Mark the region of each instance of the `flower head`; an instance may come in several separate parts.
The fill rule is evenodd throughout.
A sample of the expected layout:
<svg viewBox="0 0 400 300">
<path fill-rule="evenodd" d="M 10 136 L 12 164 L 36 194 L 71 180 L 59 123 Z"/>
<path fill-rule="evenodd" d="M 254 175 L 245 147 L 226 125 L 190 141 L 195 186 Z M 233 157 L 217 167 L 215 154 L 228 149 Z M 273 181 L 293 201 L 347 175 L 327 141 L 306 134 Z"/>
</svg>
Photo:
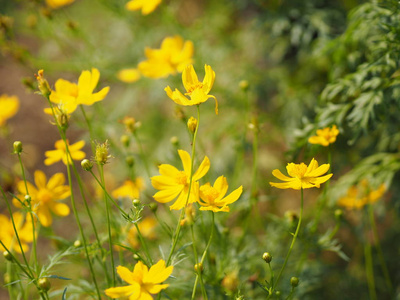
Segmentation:
<svg viewBox="0 0 400 300">
<path fill-rule="evenodd" d="M 314 144 L 318 144 L 324 146 L 328 146 L 336 141 L 336 138 L 339 133 L 339 131 L 336 126 L 337 125 L 333 125 L 332 128 L 327 127 L 323 129 L 318 129 L 316 133 L 317 134 L 316 136 L 312 136 L 308 139 L 309 143 Z"/>
<path fill-rule="evenodd" d="M 51 92 L 50 97 L 50 101 L 59 105 L 66 113 L 70 114 L 75 111 L 78 105 L 92 105 L 96 102 L 103 100 L 109 92 L 109 87 L 105 87 L 98 92 L 93 94 L 93 92 L 97 85 L 100 77 L 100 73 L 97 68 L 92 68 L 91 72 L 88 70 L 82 71 L 77 84 L 73 83 L 63 79 L 58 79 L 55 84 L 55 90 Z"/>
<path fill-rule="evenodd" d="M 238 200 L 242 193 L 243 187 L 241 186 L 225 197 L 228 189 L 228 184 L 226 178 L 223 176 L 219 176 L 212 187 L 209 182 L 200 187 L 200 199 L 199 204 L 201 205 L 200 210 L 210 210 L 214 212 L 218 212 L 222 211 L 225 212 L 229 212 L 229 208 L 228 205 Z"/>
<path fill-rule="evenodd" d="M 338 205 L 344 207 L 348 209 L 360 209 L 366 205 L 371 204 L 377 201 L 382 197 L 386 190 L 385 184 L 381 184 L 377 189 L 373 190 L 370 186 L 368 180 L 364 179 L 358 185 L 352 186 L 347 190 L 347 195 L 343 197 L 338 200 Z"/>
<path fill-rule="evenodd" d="M 297 190 L 316 187 L 319 188 L 321 184 L 325 182 L 331 178 L 333 174 L 329 174 L 324 176 L 320 176 L 324 174 L 329 171 L 330 165 L 328 164 L 324 164 L 318 167 L 318 162 L 313 158 L 308 166 L 303 163 L 299 164 L 289 163 L 286 168 L 287 172 L 290 177 L 288 177 L 281 173 L 281 171 L 277 169 L 273 170 L 272 174 L 279 179 L 286 182 L 282 183 L 276 183 L 270 182 L 270 185 L 282 189 L 286 189 L 291 188 Z"/>
<path fill-rule="evenodd" d="M 152 177 L 151 180 L 153 187 L 159 190 L 161 190 L 153 196 L 156 201 L 163 203 L 169 202 L 178 197 L 175 203 L 169 209 L 179 210 L 185 207 L 186 201 L 188 196 L 191 170 L 191 159 L 189 153 L 183 150 L 178 150 L 183 166 L 184 171 L 180 171 L 172 165 L 164 164 L 159 166 L 159 171 L 161 175 Z M 191 189 L 190 190 L 190 197 L 188 203 L 193 203 L 198 201 L 199 197 L 199 185 L 197 181 L 203 177 L 208 171 L 210 167 L 210 161 L 206 156 L 195 173 L 193 173 Z"/>
<path fill-rule="evenodd" d="M 161 2 L 163 0 L 131 0 L 125 6 L 127 10 L 133 11 L 140 10 L 141 8 L 143 16 L 144 15 L 147 15 L 154 11 Z"/>
<path fill-rule="evenodd" d="M 127 197 L 132 199 L 136 199 L 139 198 L 139 194 L 141 190 L 143 190 L 145 186 L 143 178 L 139 177 L 137 177 L 134 181 L 132 180 L 125 180 L 123 184 L 123 185 L 112 191 L 112 196 L 115 198 L 123 197 Z"/>
<path fill-rule="evenodd" d="M 22 247 L 24 252 L 30 250 L 27 244 L 32 242 L 33 240 L 32 222 L 29 215 L 27 215 L 25 222 L 22 214 L 16 211 L 13 215 L 14 224 L 15 224 Z M 10 251 L 14 249 L 16 252 L 21 253 L 21 249 L 16 239 L 13 224 L 11 219 L 4 215 L 0 214 L 0 239 L 4 244 Z M 5 249 L 0 244 L 0 249 Z"/>
<path fill-rule="evenodd" d="M 163 259 L 154 264 L 150 269 L 140 261 L 135 266 L 132 273 L 128 268 L 121 266 L 117 266 L 117 272 L 122 279 L 129 284 L 128 286 L 116 287 L 105 290 L 106 295 L 112 298 L 129 297 L 129 299 L 140 300 L 148 300 L 152 299 L 151 294 L 157 294 L 162 290 L 167 288 L 170 284 L 160 284 L 169 277 L 173 270 L 173 266 L 166 267 Z"/>
<path fill-rule="evenodd" d="M 31 197 L 31 207 L 38 217 L 41 224 L 46 227 L 50 226 L 52 223 L 52 217 L 50 211 L 59 216 L 65 216 L 69 215 L 70 211 L 69 207 L 66 204 L 57 202 L 70 196 L 70 189 L 68 185 L 64 185 L 65 181 L 65 177 L 63 173 L 56 173 L 47 181 L 46 175 L 42 171 L 38 170 L 34 172 L 34 176 L 36 187 L 28 181 L 27 183 L 29 194 Z M 25 182 L 20 180 L 17 184 L 18 191 L 22 194 L 26 194 Z M 21 206 L 20 202 L 14 199 L 13 203 L 18 207 Z"/>
<path fill-rule="evenodd" d="M 4 94 L 0 96 L 0 126 L 3 126 L 9 118 L 13 117 L 17 112 L 19 108 L 19 101 L 17 96 L 9 96 L 5 94 Z"/>
<path fill-rule="evenodd" d="M 46 4 L 51 8 L 53 9 L 57 9 L 70 4 L 74 2 L 76 0 L 46 0 Z"/>
<path fill-rule="evenodd" d="M 56 150 L 50 150 L 45 152 L 45 156 L 48 157 L 44 160 L 45 165 L 51 165 L 61 160 L 62 160 L 65 165 L 72 164 L 71 160 L 67 155 L 65 144 L 63 140 L 59 140 L 55 142 L 55 146 Z M 67 139 L 67 142 L 70 156 L 74 160 L 82 160 L 86 155 L 84 152 L 80 150 L 84 147 L 85 143 L 83 140 L 80 141 L 71 145 L 69 143 Z"/>
<path fill-rule="evenodd" d="M 164 89 L 169 97 L 176 103 L 180 105 L 188 106 L 197 105 L 202 103 L 206 101 L 210 98 L 214 98 L 216 102 L 215 111 L 218 115 L 218 103 L 216 97 L 208 94 L 213 86 L 215 78 L 215 73 L 209 65 L 205 65 L 205 76 L 202 83 L 199 81 L 196 73 L 192 65 L 189 65 L 184 68 L 182 75 L 183 84 L 187 92 L 183 95 L 177 88 L 173 92 L 169 86 Z M 189 99 L 184 96 L 189 96 Z"/>
<path fill-rule="evenodd" d="M 145 48 L 145 53 L 147 60 L 139 63 L 138 68 L 141 73 L 146 77 L 153 78 L 161 78 L 176 74 L 177 72 L 181 73 L 187 65 L 193 62 L 192 58 L 194 50 L 193 41 L 184 41 L 182 37 L 178 36 L 171 37 L 166 37 L 162 42 L 160 49 Z"/>
</svg>

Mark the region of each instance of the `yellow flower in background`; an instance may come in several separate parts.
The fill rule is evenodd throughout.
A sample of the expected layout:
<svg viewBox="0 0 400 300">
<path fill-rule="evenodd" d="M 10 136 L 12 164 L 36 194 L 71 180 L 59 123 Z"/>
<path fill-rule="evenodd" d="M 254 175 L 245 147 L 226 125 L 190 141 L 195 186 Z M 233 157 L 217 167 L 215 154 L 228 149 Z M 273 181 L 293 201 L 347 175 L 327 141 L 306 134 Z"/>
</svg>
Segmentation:
<svg viewBox="0 0 400 300">
<path fill-rule="evenodd" d="M 336 140 L 337 135 L 339 134 L 339 130 L 338 130 L 336 125 L 333 125 L 332 128 L 327 127 L 323 129 L 318 129 L 316 132 L 316 136 L 312 136 L 308 139 L 309 143 L 314 144 L 318 144 L 323 146 L 327 146 L 330 144 L 334 143 Z"/>
<path fill-rule="evenodd" d="M 171 37 L 166 37 L 162 42 L 160 49 L 145 48 L 145 53 L 147 60 L 139 63 L 138 66 L 139 71 L 146 77 L 153 78 L 163 78 L 177 73 L 181 73 L 188 64 L 192 64 L 193 60 L 192 59 L 194 50 L 193 41 L 184 41 L 182 37 L 178 36 Z"/>
<path fill-rule="evenodd" d="M 76 0 L 46 0 L 46 2 L 47 6 L 53 9 L 57 9 L 70 4 L 74 2 Z"/>
<path fill-rule="evenodd" d="M 132 11 L 140 10 L 141 8 L 143 16 L 144 15 L 147 15 L 154 11 L 161 2 L 161 0 L 132 0 L 125 4 L 126 9 Z"/>
<path fill-rule="evenodd" d="M 148 240 L 153 240 L 156 238 L 156 234 L 155 229 L 158 223 L 156 219 L 153 217 L 144 217 L 138 224 L 139 229 L 143 237 L 144 238 Z M 129 230 L 128 233 L 127 237 L 127 241 L 131 246 L 131 247 L 136 249 L 140 247 L 140 239 L 139 241 L 137 230 L 135 225 L 132 225 Z"/>
<path fill-rule="evenodd" d="M 45 156 L 48 157 L 44 160 L 45 165 L 51 165 L 57 162 L 62 160 L 65 165 L 67 165 L 67 163 L 72 164 L 72 162 L 67 155 L 65 144 L 63 140 L 59 140 L 55 142 L 55 146 L 56 150 L 50 150 L 45 152 Z M 83 140 L 80 141 L 71 145 L 70 145 L 68 139 L 67 141 L 69 152 L 73 160 L 82 160 L 86 155 L 83 151 L 79 150 L 84 147 L 85 143 Z"/>
<path fill-rule="evenodd" d="M 5 125 L 6 121 L 7 120 L 12 117 L 18 112 L 19 106 L 19 100 L 17 96 L 9 96 L 5 94 L 0 95 L 0 126 L 1 126 Z"/>
<path fill-rule="evenodd" d="M 125 197 L 133 199 L 138 199 L 139 197 L 140 191 L 144 189 L 145 185 L 143 178 L 139 177 L 138 177 L 134 180 L 136 181 L 128 180 L 124 181 L 123 185 L 116 189 L 112 191 L 112 195 L 114 198 Z"/>
<path fill-rule="evenodd" d="M 216 114 L 218 114 L 218 103 L 216 97 L 208 94 L 213 86 L 215 78 L 215 73 L 209 65 L 205 65 L 205 76 L 203 82 L 199 81 L 196 73 L 192 65 L 189 65 L 184 68 L 182 75 L 183 84 L 187 92 L 183 95 L 177 88 L 173 92 L 169 86 L 164 89 L 169 97 L 176 103 L 180 105 L 188 106 L 197 105 L 202 103 L 206 101 L 210 98 L 214 98 L 216 103 L 215 110 Z M 189 99 L 184 96 L 189 96 Z"/>
<path fill-rule="evenodd" d="M 151 294 L 157 294 L 162 290 L 167 288 L 170 284 L 159 284 L 165 281 L 169 277 L 173 270 L 173 266 L 165 267 L 165 260 L 161 260 L 154 265 L 150 269 L 140 261 L 135 266 L 132 273 L 128 268 L 121 266 L 117 266 L 117 272 L 121 278 L 123 280 L 129 284 L 129 286 L 115 287 L 105 290 L 106 295 L 112 298 L 129 297 L 130 300 L 149 300 L 153 299 Z"/>
<path fill-rule="evenodd" d="M 107 95 L 109 91 L 109 87 L 105 87 L 98 92 L 93 94 L 93 92 L 97 85 L 100 77 L 100 72 L 95 67 L 90 71 L 86 70 L 82 72 L 78 80 L 78 84 L 72 83 L 66 80 L 62 79 L 58 79 L 55 84 L 55 90 L 51 92 L 50 97 L 50 101 L 56 104 L 64 111 L 69 114 L 75 111 L 78 105 L 92 105 L 96 102 L 103 100 Z M 47 113 L 49 110 L 47 108 Z"/>
<path fill-rule="evenodd" d="M 15 212 L 13 215 L 14 222 L 17 229 L 18 235 L 24 252 L 28 251 L 29 249 L 28 243 L 31 243 L 33 240 L 32 221 L 29 215 L 26 216 L 25 222 L 21 213 Z M 4 215 L 0 214 L 0 239 L 4 244 L 10 251 L 14 250 L 18 253 L 21 253 L 21 249 L 16 238 L 15 233 L 11 219 Z M 3 249 L 4 252 L 5 250 L 0 243 L 0 249 Z"/>
<path fill-rule="evenodd" d="M 123 69 L 118 72 L 117 74 L 117 78 L 121 81 L 128 83 L 131 83 L 135 82 L 140 79 L 141 75 L 140 71 L 136 68 L 126 68 L 128 69 Z"/>
<path fill-rule="evenodd" d="M 241 186 L 225 197 L 228 189 L 228 184 L 226 178 L 223 176 L 219 176 L 212 187 L 209 182 L 200 187 L 200 199 L 199 204 L 201 205 L 200 210 L 210 210 L 214 212 L 230 212 L 228 205 L 238 200 L 242 193 L 243 187 Z"/>
<path fill-rule="evenodd" d="M 343 197 L 338 200 L 337 204 L 348 209 L 360 209 L 366 205 L 371 204 L 379 200 L 383 195 L 386 191 L 386 188 L 384 184 L 381 184 L 377 189 L 373 190 L 370 186 L 368 180 L 364 179 L 357 185 L 352 186 L 347 190 L 347 195 Z"/>
<path fill-rule="evenodd" d="M 31 207 L 38 217 L 41 224 L 46 227 L 50 226 L 52 223 L 52 216 L 50 212 L 52 212 L 56 215 L 63 217 L 69 215 L 70 211 L 69 207 L 66 204 L 57 202 L 70 196 L 70 189 L 68 185 L 64 185 L 65 181 L 65 177 L 63 173 L 56 173 L 47 181 L 46 175 L 42 171 L 38 170 L 34 173 L 35 186 L 29 182 L 26 183 L 28 187 L 29 194 L 31 197 Z M 19 181 L 17 184 L 17 190 L 23 195 L 27 194 L 24 181 Z M 13 202 L 16 207 L 21 207 L 21 203 L 14 198 Z M 22 201 L 23 196 L 19 197 Z"/>
<path fill-rule="evenodd" d="M 157 201 L 163 203 L 169 202 L 178 197 L 175 203 L 169 208 L 172 210 L 179 210 L 185 207 L 189 189 L 191 165 L 191 159 L 189 153 L 183 150 L 178 150 L 178 152 L 182 162 L 184 170 L 180 171 L 172 165 L 165 164 L 159 165 L 159 171 L 161 175 L 151 177 L 152 186 L 159 191 L 152 197 Z M 193 203 L 198 201 L 199 197 L 199 185 L 197 181 L 203 177 L 208 171 L 210 167 L 210 162 L 207 156 L 206 156 L 200 165 L 197 171 L 193 173 L 191 190 L 190 193 L 190 197 L 188 203 Z"/>
<path fill-rule="evenodd" d="M 321 184 L 325 182 L 331 178 L 333 174 L 322 176 L 324 174 L 329 171 L 330 165 L 328 164 L 324 164 L 318 167 L 318 162 L 313 158 L 308 166 L 303 163 L 299 164 L 289 163 L 286 168 L 287 172 L 290 177 L 288 177 L 281 173 L 281 171 L 277 169 L 273 170 L 272 174 L 279 179 L 286 182 L 282 183 L 276 183 L 270 182 L 270 185 L 282 189 L 287 189 L 289 188 L 297 190 L 317 187 L 318 189 Z"/>
</svg>

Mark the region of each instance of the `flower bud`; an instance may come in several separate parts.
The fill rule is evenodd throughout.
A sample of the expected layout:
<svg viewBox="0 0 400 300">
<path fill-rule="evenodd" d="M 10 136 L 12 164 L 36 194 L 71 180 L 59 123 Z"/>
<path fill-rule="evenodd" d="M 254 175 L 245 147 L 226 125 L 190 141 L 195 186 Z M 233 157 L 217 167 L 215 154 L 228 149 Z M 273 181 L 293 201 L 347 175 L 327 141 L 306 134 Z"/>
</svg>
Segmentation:
<svg viewBox="0 0 400 300">
<path fill-rule="evenodd" d="M 278 298 L 281 296 L 281 292 L 280 291 L 276 291 L 275 294 Z"/>
<path fill-rule="evenodd" d="M 81 167 L 84 169 L 82 170 L 89 171 L 93 168 L 93 165 L 91 161 L 87 159 L 83 159 L 81 162 Z"/>
<path fill-rule="evenodd" d="M 120 139 L 121 142 L 124 147 L 129 147 L 130 141 L 130 139 L 128 135 L 122 135 Z"/>
<path fill-rule="evenodd" d="M 133 199 L 132 202 L 133 206 L 138 207 L 141 203 L 142 202 L 138 199 Z"/>
<path fill-rule="evenodd" d="M 123 120 L 122 121 L 123 125 L 124 124 L 127 131 L 133 133 L 135 130 L 135 124 L 136 122 L 134 118 L 132 117 L 125 116 Z"/>
<path fill-rule="evenodd" d="M 202 263 L 200 262 L 201 263 L 196 263 L 194 267 L 195 271 L 198 272 L 203 272 L 204 268 Z"/>
<path fill-rule="evenodd" d="M 149 206 L 149 207 L 152 212 L 156 212 L 158 208 L 158 205 L 155 203 L 151 203 Z"/>
<path fill-rule="evenodd" d="M 179 141 L 178 137 L 174 136 L 170 138 L 170 143 L 175 146 L 178 146 L 179 145 Z"/>
<path fill-rule="evenodd" d="M 96 147 L 95 156 L 95 160 L 98 164 L 102 165 L 106 164 L 109 158 L 111 158 L 111 155 L 109 155 L 108 150 L 108 141 L 105 141 L 105 142 L 101 144 L 97 144 Z"/>
<path fill-rule="evenodd" d="M 49 280 L 47 280 L 49 279 L 45 277 L 38 279 L 38 286 L 43 290 L 47 292 L 51 287 L 51 284 Z"/>
<path fill-rule="evenodd" d="M 263 259 L 266 263 L 270 263 L 272 261 L 272 257 L 270 253 L 266 252 L 265 252 L 262 257 Z"/>
<path fill-rule="evenodd" d="M 296 277 L 291 277 L 290 282 L 292 287 L 297 287 L 299 283 L 299 279 Z"/>
<path fill-rule="evenodd" d="M 130 168 L 134 166 L 135 162 L 135 160 L 133 156 L 127 156 L 125 160 L 127 165 L 129 166 L 127 167 L 131 167 Z"/>
<path fill-rule="evenodd" d="M 137 261 L 141 260 L 140 259 L 139 255 L 135 253 L 134 255 L 133 253 L 133 258 Z"/>
<path fill-rule="evenodd" d="M 51 90 L 49 84 L 45 78 L 44 77 L 44 72 L 43 70 L 39 70 L 37 76 L 35 73 L 36 80 L 37 78 L 38 86 L 39 90 L 42 95 L 47 98 L 48 97 L 50 96 L 51 92 Z"/>
<path fill-rule="evenodd" d="M 341 219 L 343 215 L 343 211 L 340 209 L 336 209 L 334 212 L 335 217 L 338 221 L 341 220 Z"/>
<path fill-rule="evenodd" d="M 80 240 L 76 240 L 74 243 L 74 247 L 78 248 L 82 246 L 82 244 Z"/>
<path fill-rule="evenodd" d="M 9 261 L 12 261 L 13 258 L 10 252 L 8 251 L 4 251 L 3 254 L 4 258 Z"/>
<path fill-rule="evenodd" d="M 243 80 L 239 82 L 239 85 L 240 89 L 244 90 L 242 91 L 247 91 L 249 87 L 249 82 L 247 80 Z"/>
<path fill-rule="evenodd" d="M 197 119 L 191 116 L 187 122 L 187 124 L 188 128 L 191 133 L 194 133 L 197 127 Z"/>
<path fill-rule="evenodd" d="M 20 141 L 15 141 L 13 144 L 14 153 L 16 154 L 20 154 L 23 150 L 22 142 Z"/>
<path fill-rule="evenodd" d="M 29 195 L 25 195 L 24 197 L 25 203 L 26 201 L 29 205 L 31 201 L 31 196 Z"/>
</svg>

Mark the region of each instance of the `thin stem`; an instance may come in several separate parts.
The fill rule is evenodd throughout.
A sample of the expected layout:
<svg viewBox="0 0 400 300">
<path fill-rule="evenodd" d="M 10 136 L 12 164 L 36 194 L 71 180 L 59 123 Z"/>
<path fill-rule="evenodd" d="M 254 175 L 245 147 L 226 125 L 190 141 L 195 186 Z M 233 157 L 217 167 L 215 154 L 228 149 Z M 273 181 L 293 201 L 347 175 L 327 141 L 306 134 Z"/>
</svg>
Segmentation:
<svg viewBox="0 0 400 300">
<path fill-rule="evenodd" d="M 190 224 L 192 240 L 193 251 L 194 255 L 195 265 L 198 263 L 198 259 L 196 247 L 195 238 L 194 233 L 193 224 Z M 196 277 L 194 285 L 192 292 L 192 296 L 191 299 L 194 300 L 194 299 L 196 292 L 198 280 L 198 276 L 196 274 Z"/>
<path fill-rule="evenodd" d="M 147 160 L 147 157 L 144 152 L 143 149 L 140 139 L 139 139 L 136 130 L 135 132 L 134 130 L 133 135 L 139 147 L 140 155 L 142 159 L 146 172 L 149 178 L 151 177 L 150 171 Z"/>
<path fill-rule="evenodd" d="M 83 105 L 79 105 L 82 113 L 86 122 L 87 126 L 88 126 L 89 134 L 91 142 L 91 146 L 93 154 L 95 152 L 95 148 L 93 142 L 93 134 L 92 127 L 90 121 L 87 116 L 84 108 Z"/>
<path fill-rule="evenodd" d="M 366 273 L 368 286 L 370 298 L 371 300 L 375 300 L 377 299 L 375 287 L 374 273 L 373 271 L 372 254 L 370 242 L 366 241 L 364 246 L 364 250 L 366 269 Z"/>
<path fill-rule="evenodd" d="M 143 246 L 145 252 L 148 260 L 150 263 L 150 265 L 153 265 L 153 261 L 152 259 L 146 242 L 142 235 L 138 225 L 136 221 L 134 224 L 137 230 L 137 231 L 139 238 L 140 241 Z"/>
<path fill-rule="evenodd" d="M 198 112 L 197 125 L 195 131 L 193 135 L 192 147 L 191 164 L 190 175 L 188 193 L 186 201 L 185 206 L 184 208 L 187 208 L 186 207 L 189 201 L 191 191 L 193 175 L 193 171 L 195 152 L 195 147 L 197 134 L 200 122 L 200 109 L 198 104 L 197 107 L 197 114 Z M 174 237 L 172 244 L 172 245 L 167 261 L 166 266 L 169 266 L 171 262 L 172 256 L 176 246 L 179 236 L 181 228 L 181 222 L 183 219 L 185 214 L 185 210 L 183 209 L 182 209 L 175 232 Z"/>
</svg>

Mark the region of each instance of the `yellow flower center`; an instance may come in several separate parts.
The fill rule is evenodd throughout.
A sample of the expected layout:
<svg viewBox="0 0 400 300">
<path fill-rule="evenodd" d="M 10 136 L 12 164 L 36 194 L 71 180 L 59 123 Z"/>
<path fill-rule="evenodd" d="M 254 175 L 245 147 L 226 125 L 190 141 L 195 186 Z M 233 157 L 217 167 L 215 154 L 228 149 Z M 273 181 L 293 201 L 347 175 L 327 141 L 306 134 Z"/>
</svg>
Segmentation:
<svg viewBox="0 0 400 300">
<path fill-rule="evenodd" d="M 178 184 L 181 184 L 186 186 L 187 184 L 188 186 L 188 177 L 184 171 L 180 171 L 179 174 L 176 179 Z"/>
<path fill-rule="evenodd" d="M 288 174 L 292 177 L 296 177 L 299 179 L 303 179 L 305 174 L 307 170 L 307 165 L 303 163 L 299 164 L 290 163 L 287 168 Z"/>
<path fill-rule="evenodd" d="M 50 202 L 53 198 L 52 193 L 46 189 L 41 189 L 38 191 L 37 198 L 40 204 L 41 203 L 45 203 Z"/>
<path fill-rule="evenodd" d="M 216 198 L 217 199 L 219 195 L 219 193 L 214 187 L 208 186 L 210 187 L 202 187 L 201 191 L 202 197 L 202 199 L 211 204 L 213 204 Z"/>
<path fill-rule="evenodd" d="M 190 89 L 187 90 L 187 94 L 186 92 L 185 95 L 189 95 L 189 97 L 192 93 L 194 91 L 198 89 L 199 90 L 203 88 L 203 83 L 201 82 L 197 82 L 199 83 L 194 84 L 188 88 Z"/>
</svg>

